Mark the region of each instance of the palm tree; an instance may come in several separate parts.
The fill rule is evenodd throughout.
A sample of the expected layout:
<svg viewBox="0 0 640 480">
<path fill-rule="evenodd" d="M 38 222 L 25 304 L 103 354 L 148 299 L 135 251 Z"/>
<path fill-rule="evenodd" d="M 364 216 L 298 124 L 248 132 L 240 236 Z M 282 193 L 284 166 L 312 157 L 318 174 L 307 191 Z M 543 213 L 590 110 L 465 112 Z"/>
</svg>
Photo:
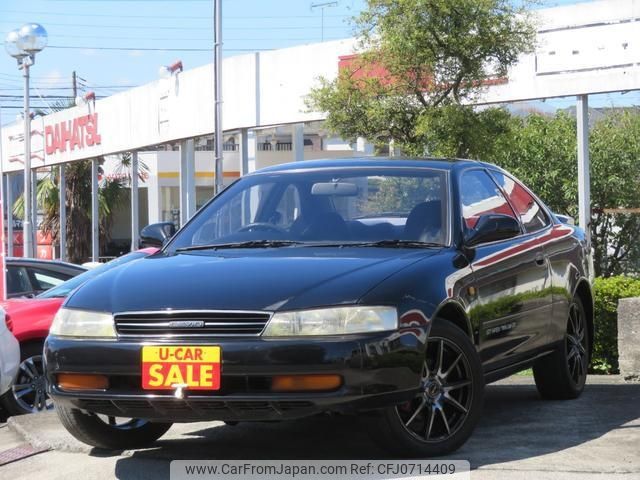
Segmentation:
<svg viewBox="0 0 640 480">
<path fill-rule="evenodd" d="M 91 252 L 91 160 L 68 163 L 65 168 L 67 228 L 67 257 L 71 262 L 80 263 L 89 260 Z M 130 162 L 130 154 L 122 154 L 117 171 L 125 174 L 116 176 L 112 179 L 104 177 L 99 185 L 99 234 L 101 255 L 105 252 L 108 243 L 115 210 L 121 206 L 125 198 L 126 184 L 131 179 Z M 38 180 L 37 189 L 37 202 L 43 213 L 43 220 L 40 226 L 42 231 L 51 235 L 55 245 L 59 242 L 59 168 L 53 167 L 46 175 Z M 23 218 L 24 206 L 23 195 L 14 202 L 13 213 L 19 218 Z M 141 162 L 139 176 L 142 180 L 148 168 Z M 98 174 L 105 174 L 100 165 Z"/>
</svg>

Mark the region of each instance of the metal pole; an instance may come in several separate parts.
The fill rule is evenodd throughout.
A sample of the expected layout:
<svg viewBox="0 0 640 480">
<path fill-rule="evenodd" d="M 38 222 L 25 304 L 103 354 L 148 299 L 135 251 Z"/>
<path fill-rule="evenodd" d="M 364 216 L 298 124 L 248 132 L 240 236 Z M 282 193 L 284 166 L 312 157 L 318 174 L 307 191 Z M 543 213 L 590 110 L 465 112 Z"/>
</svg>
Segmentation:
<svg viewBox="0 0 640 480">
<path fill-rule="evenodd" d="M 588 101 L 588 95 L 581 95 L 577 97 L 577 131 L 578 165 L 578 183 L 579 205 L 579 226 L 584 229 L 587 241 L 587 245 L 591 247 L 591 234 L 590 230 L 591 222 L 590 191 L 590 170 L 589 147 Z"/>
<path fill-rule="evenodd" d="M 94 158 L 92 161 L 92 168 L 91 172 L 92 182 L 92 214 L 91 218 L 92 228 L 92 261 L 96 263 L 99 259 L 99 217 L 98 178 L 98 159 Z"/>
<path fill-rule="evenodd" d="M 31 219 L 32 231 L 33 253 L 34 258 L 38 258 L 38 242 L 37 238 L 38 228 L 38 216 L 37 218 L 38 208 L 37 193 L 38 175 L 37 170 L 32 170 L 31 179 Z"/>
<path fill-rule="evenodd" d="M 12 180 L 11 175 L 7 173 L 6 178 L 7 182 L 6 195 L 7 202 L 5 207 L 7 219 L 7 250 L 6 255 L 10 257 L 13 256 L 13 203 Z"/>
<path fill-rule="evenodd" d="M 188 210 L 188 181 L 187 183 L 188 168 L 187 164 L 188 162 L 186 140 L 180 141 L 180 165 L 179 176 L 180 220 L 180 227 L 183 227 L 189 219 Z"/>
<path fill-rule="evenodd" d="M 291 125 L 292 131 L 292 151 L 293 157 L 292 161 L 297 162 L 304 160 L 304 125 L 305 124 L 301 123 Z"/>
<path fill-rule="evenodd" d="M 239 157 L 240 155 L 240 175 L 243 176 L 249 173 L 249 164 L 248 141 L 248 136 L 249 132 L 247 128 L 240 129 Z"/>
<path fill-rule="evenodd" d="M 214 0 L 214 74 L 215 90 L 214 101 L 215 105 L 214 124 L 215 170 L 215 194 L 221 193 L 223 186 L 223 163 L 222 140 L 222 0 Z"/>
<path fill-rule="evenodd" d="M 139 202 L 138 179 L 138 151 L 131 152 L 131 239 L 131 251 L 136 251 L 139 247 Z"/>
<path fill-rule="evenodd" d="M 4 225 L 4 212 L 6 209 L 8 213 L 7 218 L 10 224 L 10 219 L 9 210 L 5 208 L 9 201 L 8 199 L 5 203 L 5 191 L 4 186 L 5 176 L 3 171 L 4 163 L 4 158 L 2 154 L 2 146 L 1 131 L 0 133 L 0 300 L 5 301 L 7 298 L 6 264 L 5 262 L 7 254 L 5 250 Z M 2 125 L 2 121 L 0 117 L 0 126 Z M 10 234 L 12 230 L 8 229 Z"/>
<path fill-rule="evenodd" d="M 61 164 L 59 167 L 59 234 L 60 260 L 67 260 L 66 243 L 66 174 L 65 164 Z"/>
<path fill-rule="evenodd" d="M 195 143 L 194 139 L 189 139 L 185 141 L 186 157 L 186 215 L 187 222 L 195 214 L 196 210 L 196 170 L 195 147 Z"/>
<path fill-rule="evenodd" d="M 31 175 L 31 125 L 29 95 L 29 56 L 22 61 L 22 66 L 24 81 L 24 176 L 24 190 L 23 195 L 24 201 L 23 230 L 23 257 L 30 258 L 34 256 L 33 243 L 33 235 L 31 219 L 32 214 Z"/>
</svg>

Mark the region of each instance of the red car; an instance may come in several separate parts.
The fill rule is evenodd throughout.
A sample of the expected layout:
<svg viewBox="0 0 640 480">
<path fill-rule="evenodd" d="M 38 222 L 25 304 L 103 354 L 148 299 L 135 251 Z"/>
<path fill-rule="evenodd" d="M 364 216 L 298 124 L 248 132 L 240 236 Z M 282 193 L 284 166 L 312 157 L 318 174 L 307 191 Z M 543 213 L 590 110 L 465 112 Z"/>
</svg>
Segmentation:
<svg viewBox="0 0 640 480">
<path fill-rule="evenodd" d="M 6 313 L 7 325 L 19 342 L 21 353 L 21 362 L 17 377 L 11 389 L 0 398 L 0 403 L 9 415 L 39 412 L 53 407 L 51 400 L 47 397 L 45 381 L 43 374 L 42 354 L 43 344 L 55 315 L 67 296 L 80 285 L 110 269 L 157 252 L 158 248 L 146 248 L 125 255 L 94 269 L 85 272 L 33 298 L 18 298 L 0 302 Z"/>
</svg>

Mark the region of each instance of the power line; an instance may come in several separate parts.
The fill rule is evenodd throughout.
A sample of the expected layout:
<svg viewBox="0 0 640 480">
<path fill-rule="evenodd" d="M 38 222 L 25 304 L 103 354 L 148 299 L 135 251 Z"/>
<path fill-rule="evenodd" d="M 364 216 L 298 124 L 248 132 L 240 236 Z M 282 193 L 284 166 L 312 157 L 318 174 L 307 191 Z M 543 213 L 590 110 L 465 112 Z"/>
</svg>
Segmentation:
<svg viewBox="0 0 640 480">
<path fill-rule="evenodd" d="M 104 28 L 125 29 L 129 30 L 134 29 L 138 30 L 142 29 L 149 30 L 199 30 L 210 31 L 211 27 L 195 27 L 189 26 L 185 27 L 179 26 L 153 25 L 121 25 L 88 24 L 68 23 L 55 23 L 47 22 L 46 26 L 78 27 L 95 28 Z M 248 30 L 252 31 L 259 30 L 321 30 L 322 26 L 300 26 L 278 25 L 276 26 L 262 26 L 240 27 L 225 27 L 225 30 Z M 324 29 L 344 29 L 349 27 L 347 24 L 340 26 L 325 26 Z M 0 21 L 0 24 L 11 25 L 15 25 L 16 22 Z"/>
<path fill-rule="evenodd" d="M 93 14 L 70 12 L 63 12 L 29 11 L 7 10 L 1 8 L 0 12 L 15 14 L 60 16 L 67 17 L 71 16 L 78 17 L 115 18 L 122 19 L 123 15 L 91 13 Z M 225 14 L 224 19 L 244 20 L 247 19 L 274 19 L 293 18 L 300 19 L 302 18 L 317 19 L 317 15 L 282 15 L 278 16 L 274 15 L 238 16 L 226 16 Z M 166 15 L 135 15 L 127 14 L 126 18 L 135 18 L 174 19 L 188 19 L 205 21 L 210 22 L 212 17 L 183 15 L 178 16 Z M 325 15 L 325 18 L 349 18 L 353 15 Z"/>
<path fill-rule="evenodd" d="M 98 36 L 70 35 L 64 34 L 62 35 L 53 35 L 48 38 L 78 38 L 87 39 L 110 40 L 131 40 L 154 41 L 190 41 L 213 42 L 213 38 L 187 38 L 181 37 L 177 38 L 161 37 L 131 37 L 119 36 L 115 37 L 111 36 Z M 268 41 L 273 40 L 302 41 L 313 41 L 318 39 L 306 37 L 291 37 L 287 36 L 286 38 L 268 37 L 257 38 L 237 37 L 226 37 L 225 41 Z M 325 40 L 335 40 L 340 38 L 338 36 L 333 38 L 325 38 Z"/>
<path fill-rule="evenodd" d="M 136 88 L 138 85 L 92 85 L 91 88 L 112 89 L 123 89 Z M 57 90 L 55 91 L 64 90 L 72 90 L 72 87 L 67 86 L 65 87 L 38 87 L 39 90 Z M 20 87 L 4 87 L 0 85 L 0 91 L 21 91 L 24 89 Z"/>
<path fill-rule="evenodd" d="M 190 52 L 211 52 L 213 48 L 164 48 L 126 47 L 107 47 L 85 46 L 55 45 L 50 45 L 46 48 L 59 49 L 68 49 L 91 50 L 123 51 L 167 51 Z M 262 48 L 251 49 L 253 48 L 229 49 L 227 47 L 226 52 L 244 52 L 267 51 L 274 49 Z"/>
</svg>

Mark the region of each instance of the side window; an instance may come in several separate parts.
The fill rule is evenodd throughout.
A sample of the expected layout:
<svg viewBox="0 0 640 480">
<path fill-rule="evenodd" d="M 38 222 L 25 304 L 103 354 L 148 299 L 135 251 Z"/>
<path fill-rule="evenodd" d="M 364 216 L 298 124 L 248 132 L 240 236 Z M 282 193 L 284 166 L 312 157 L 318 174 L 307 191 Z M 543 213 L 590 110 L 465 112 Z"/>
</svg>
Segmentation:
<svg viewBox="0 0 640 480">
<path fill-rule="evenodd" d="M 480 216 L 486 214 L 502 214 L 511 216 L 517 218 L 509 204 L 495 183 L 486 171 L 482 170 L 470 170 L 462 174 L 460 187 L 461 193 L 462 213 L 465 224 L 467 228 L 474 228 Z"/>
<path fill-rule="evenodd" d="M 29 268 L 30 272 L 32 275 L 31 279 L 34 286 L 35 290 L 42 291 L 52 288 L 62 283 L 73 276 L 64 273 L 36 268 Z"/>
<path fill-rule="evenodd" d="M 32 293 L 32 288 L 29 280 L 27 271 L 25 267 L 17 266 L 7 266 L 7 295 L 29 294 Z"/>
<path fill-rule="evenodd" d="M 300 215 L 301 209 L 301 204 L 299 192 L 296 186 L 290 184 L 283 193 L 275 210 L 270 221 L 271 223 L 287 230 Z"/>
<path fill-rule="evenodd" d="M 534 232 L 543 228 L 550 223 L 549 219 L 542 208 L 534 198 L 526 191 L 522 185 L 510 177 L 499 172 L 491 172 L 495 179 L 507 196 L 511 204 L 520 218 L 524 226 L 527 233 Z"/>
</svg>

